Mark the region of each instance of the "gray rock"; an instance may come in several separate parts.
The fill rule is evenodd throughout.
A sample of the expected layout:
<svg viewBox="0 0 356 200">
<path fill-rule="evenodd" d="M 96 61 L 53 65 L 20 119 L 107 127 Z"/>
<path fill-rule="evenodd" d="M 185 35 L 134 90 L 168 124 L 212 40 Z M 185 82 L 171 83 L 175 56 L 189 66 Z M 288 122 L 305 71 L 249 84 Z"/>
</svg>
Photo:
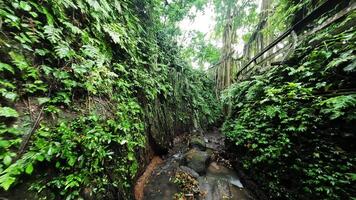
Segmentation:
<svg viewBox="0 0 356 200">
<path fill-rule="evenodd" d="M 198 182 L 199 180 L 199 188 L 202 194 L 204 194 L 198 199 L 203 200 L 237 200 L 235 199 L 242 200 L 251 200 L 252 198 L 247 194 L 246 190 L 236 187 L 224 179 L 220 179 L 215 177 L 206 176 L 208 177 L 199 177 Z"/>
<path fill-rule="evenodd" d="M 213 188 L 212 193 L 213 200 L 214 199 L 231 199 L 230 192 L 230 186 L 228 182 L 224 180 L 218 180 L 214 183 L 216 183 Z"/>
<path fill-rule="evenodd" d="M 221 165 L 219 165 L 215 162 L 211 162 L 207 170 L 207 176 L 209 176 L 214 177 L 219 179 L 223 179 L 227 181 L 231 184 L 239 188 L 243 188 L 243 186 L 239 178 L 236 173 L 236 172 L 231 169 L 225 167 Z"/>
<path fill-rule="evenodd" d="M 208 162 L 210 158 L 210 156 L 207 152 L 196 149 L 192 148 L 194 149 L 189 150 L 185 155 L 185 160 L 187 164 L 187 166 L 195 171 L 201 175 L 201 174 L 205 174 Z"/>
</svg>

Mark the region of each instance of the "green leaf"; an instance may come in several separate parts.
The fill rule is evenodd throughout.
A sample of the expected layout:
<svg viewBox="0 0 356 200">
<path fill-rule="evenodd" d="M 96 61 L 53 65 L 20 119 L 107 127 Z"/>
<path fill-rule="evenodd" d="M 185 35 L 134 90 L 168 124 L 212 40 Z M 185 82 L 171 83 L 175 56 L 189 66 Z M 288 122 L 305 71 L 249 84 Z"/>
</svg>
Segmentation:
<svg viewBox="0 0 356 200">
<path fill-rule="evenodd" d="M 30 15 L 35 18 L 39 17 L 37 16 L 39 15 L 35 12 L 30 12 Z"/>
<path fill-rule="evenodd" d="M 24 70 L 29 68 L 29 66 L 25 58 L 22 54 L 19 54 L 15 52 L 11 51 L 10 53 L 9 51 L 9 54 L 12 59 L 13 64 L 21 70 L 24 71 Z"/>
<path fill-rule="evenodd" d="M 352 181 L 356 181 L 356 173 L 347 173 Z"/>
<path fill-rule="evenodd" d="M 38 101 L 40 105 L 41 105 L 48 102 L 49 100 L 50 102 L 50 98 L 44 97 L 41 97 L 37 98 Z"/>
<path fill-rule="evenodd" d="M 0 138 L 0 147 L 5 148 L 9 147 L 10 146 L 10 142 L 5 140 L 2 138 Z"/>
<path fill-rule="evenodd" d="M 354 60 L 354 61 L 344 68 L 344 71 L 348 72 L 352 72 L 356 71 L 356 60 Z"/>
<path fill-rule="evenodd" d="M 0 117 L 17 117 L 19 116 L 16 110 L 13 109 L 9 107 L 0 107 Z"/>
<path fill-rule="evenodd" d="M 17 94 L 13 92 L 9 92 L 5 91 L 3 92 L 2 93 L 2 94 L 5 98 L 10 100 L 13 101 L 16 99 L 17 95 Z"/>
<path fill-rule="evenodd" d="M 3 163 L 7 166 L 11 164 L 12 160 L 12 158 L 8 155 L 6 155 L 3 160 Z"/>
<path fill-rule="evenodd" d="M 19 5 L 20 8 L 26 11 L 30 11 L 31 10 L 31 6 L 26 2 L 25 1 L 21 1 Z"/>
<path fill-rule="evenodd" d="M 70 166 L 74 166 L 74 165 L 76 161 L 75 157 L 71 157 L 68 162 L 68 163 Z"/>
<path fill-rule="evenodd" d="M 42 161 L 44 160 L 44 156 L 42 155 L 37 155 L 36 159 L 41 162 Z"/>
<path fill-rule="evenodd" d="M 128 160 L 132 161 L 133 159 L 134 161 L 135 157 L 133 153 L 134 152 L 129 152 L 127 156 Z"/>
<path fill-rule="evenodd" d="M 5 70 L 12 73 L 13 75 L 15 73 L 13 67 L 5 63 L 0 62 L 0 71 L 4 71 Z"/>
<path fill-rule="evenodd" d="M 25 170 L 26 173 L 28 174 L 32 174 L 33 170 L 33 165 L 32 164 L 28 164 Z"/>
<path fill-rule="evenodd" d="M 56 42 L 61 41 L 61 30 L 57 28 L 56 28 L 52 25 L 46 25 L 48 26 L 44 26 L 44 33 L 47 39 L 52 43 L 58 43 Z"/>
<path fill-rule="evenodd" d="M 74 50 L 70 48 L 70 46 L 68 44 L 62 43 L 60 44 L 59 45 L 55 47 L 55 52 L 59 57 L 60 58 L 70 58 L 74 56 L 75 54 Z"/>
<path fill-rule="evenodd" d="M 4 176 L 0 178 L 0 183 L 1 187 L 3 187 L 5 191 L 6 189 L 6 192 L 15 181 L 16 179 L 13 177 L 8 176 Z"/>
<path fill-rule="evenodd" d="M 128 142 L 126 139 L 124 139 L 120 141 L 120 145 L 124 145 L 125 144 Z"/>
</svg>

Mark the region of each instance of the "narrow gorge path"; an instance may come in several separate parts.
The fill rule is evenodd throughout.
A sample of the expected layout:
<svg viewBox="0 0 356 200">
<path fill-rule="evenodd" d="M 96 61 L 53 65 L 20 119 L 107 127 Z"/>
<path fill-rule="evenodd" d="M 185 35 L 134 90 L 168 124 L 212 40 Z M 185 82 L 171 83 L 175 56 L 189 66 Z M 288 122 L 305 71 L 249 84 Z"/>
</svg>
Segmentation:
<svg viewBox="0 0 356 200">
<path fill-rule="evenodd" d="M 254 199 L 248 190 L 245 189 L 236 173 L 231 167 L 230 162 L 222 157 L 225 151 L 224 146 L 224 136 L 216 130 L 205 133 L 199 133 L 183 135 L 175 138 L 173 147 L 168 154 L 161 158 L 157 156 L 153 159 L 137 182 L 135 188 L 135 196 L 136 200 L 183 200 L 188 199 L 215 200 L 228 199 L 245 200 Z"/>
</svg>

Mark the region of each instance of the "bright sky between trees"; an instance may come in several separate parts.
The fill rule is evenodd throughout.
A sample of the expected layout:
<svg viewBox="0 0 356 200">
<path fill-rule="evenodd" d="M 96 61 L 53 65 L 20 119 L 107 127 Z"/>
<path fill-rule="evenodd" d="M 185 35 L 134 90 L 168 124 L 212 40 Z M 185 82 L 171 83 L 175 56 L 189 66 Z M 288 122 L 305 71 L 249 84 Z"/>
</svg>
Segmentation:
<svg viewBox="0 0 356 200">
<path fill-rule="evenodd" d="M 214 31 L 216 23 L 216 16 L 214 6 L 211 2 L 205 6 L 204 10 L 200 11 L 193 7 L 190 11 L 189 15 L 188 15 L 179 23 L 179 27 L 182 31 L 182 35 L 178 39 L 179 44 L 185 47 L 190 46 L 192 38 L 194 36 L 193 31 L 199 31 L 205 35 L 204 39 L 220 49 L 222 46 L 222 38 L 218 38 L 214 37 Z M 237 43 L 233 45 L 236 53 L 236 57 L 242 53 L 244 44 L 242 37 L 245 33 L 246 35 L 247 30 L 243 28 L 237 29 L 237 34 L 239 37 Z M 255 0 L 258 6 L 257 8 L 259 13 L 261 7 L 261 0 Z M 193 67 L 196 68 L 200 67 L 196 62 L 192 62 Z M 206 69 L 211 65 L 209 63 L 205 63 L 203 68 Z M 196 16 L 192 19 L 188 16 Z"/>
</svg>

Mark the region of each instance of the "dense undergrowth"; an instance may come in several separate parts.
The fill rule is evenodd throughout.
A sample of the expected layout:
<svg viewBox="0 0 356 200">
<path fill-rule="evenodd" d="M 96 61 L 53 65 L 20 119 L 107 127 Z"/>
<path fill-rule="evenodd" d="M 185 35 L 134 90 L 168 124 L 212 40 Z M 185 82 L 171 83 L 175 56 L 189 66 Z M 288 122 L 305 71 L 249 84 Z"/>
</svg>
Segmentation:
<svg viewBox="0 0 356 200">
<path fill-rule="evenodd" d="M 355 47 L 356 41 L 355 28 L 351 25 L 356 13 L 352 12 L 347 18 L 322 31 L 309 35 L 297 48 L 290 60 L 293 65 L 283 65 L 275 68 L 262 75 L 255 76 L 249 80 L 234 84 L 224 93 L 223 98 L 226 103 L 232 102 L 232 114 L 224 124 L 223 131 L 234 145 L 233 149 L 242 166 L 272 199 L 346 199 L 355 198 L 355 166 L 356 162 L 355 151 L 356 97 L 355 90 L 356 82 Z"/>
<path fill-rule="evenodd" d="M 213 122 L 218 115 L 218 106 L 213 94 L 213 83 L 201 72 L 191 69 L 180 57 L 178 49 L 161 24 L 162 5 L 159 1 L 95 0 L 52 0 L 38 1 L 2 0 L 0 4 L 0 138 L 0 183 L 2 191 L 9 190 L 31 179 L 30 188 L 38 198 L 57 199 L 76 199 L 85 197 L 99 199 L 131 198 L 131 187 L 139 166 L 137 151 L 147 145 L 147 133 L 152 123 L 165 123 L 161 121 L 147 122 L 147 118 L 156 115 L 150 111 L 158 104 L 169 104 L 171 113 L 166 117 L 192 128 L 192 120 L 199 124 Z M 41 121 L 39 127 L 34 126 L 37 118 Z M 33 133 L 27 143 L 27 133 Z"/>
</svg>

